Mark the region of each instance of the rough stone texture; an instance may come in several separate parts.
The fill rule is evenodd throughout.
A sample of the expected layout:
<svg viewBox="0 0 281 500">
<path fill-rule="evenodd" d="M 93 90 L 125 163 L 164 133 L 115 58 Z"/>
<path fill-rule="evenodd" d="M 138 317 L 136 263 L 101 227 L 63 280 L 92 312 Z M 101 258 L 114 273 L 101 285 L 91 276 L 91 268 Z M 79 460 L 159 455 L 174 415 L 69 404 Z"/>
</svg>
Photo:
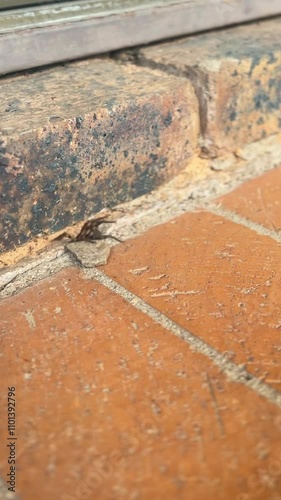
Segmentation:
<svg viewBox="0 0 281 500">
<path fill-rule="evenodd" d="M 275 20 L 186 38 L 173 42 L 142 49 L 136 54 L 136 59 L 142 64 L 160 68 L 172 73 L 187 77 L 193 82 L 200 104 L 200 109 L 202 144 L 202 154 L 212 157 L 218 155 L 221 149 L 234 150 L 240 145 L 257 140 L 280 131 L 281 125 L 281 18 Z"/>
<path fill-rule="evenodd" d="M 160 72 L 128 65 L 124 66 L 107 59 L 93 59 L 88 61 L 70 64 L 29 74 L 3 79 L 0 84 L 1 98 L 0 166 L 1 170 L 1 186 L 0 215 L 4 226 L 1 230 L 0 240 L 2 251 L 24 243 L 40 234 L 56 232 L 74 223 L 85 219 L 107 206 L 112 206 L 150 191 L 185 167 L 197 144 L 199 125 L 197 100 L 190 82 Z"/>
</svg>

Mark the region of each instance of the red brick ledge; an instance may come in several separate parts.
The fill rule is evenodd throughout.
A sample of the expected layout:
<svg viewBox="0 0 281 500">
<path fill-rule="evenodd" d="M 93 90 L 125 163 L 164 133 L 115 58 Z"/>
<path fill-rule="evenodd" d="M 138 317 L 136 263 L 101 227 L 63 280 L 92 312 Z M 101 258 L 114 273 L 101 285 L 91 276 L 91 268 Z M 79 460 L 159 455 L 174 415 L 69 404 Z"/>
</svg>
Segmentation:
<svg viewBox="0 0 281 500">
<path fill-rule="evenodd" d="M 281 70 L 280 18 L 276 20 L 203 35 L 135 51 L 129 63 L 123 64 L 115 59 L 104 58 L 69 64 L 23 75 L 6 78 L 1 81 L 2 110 L 0 140 L 0 165 L 2 169 L 0 211 L 2 223 L 0 241 L 2 253 L 31 241 L 36 236 L 53 233 L 86 219 L 106 207 L 111 207 L 150 192 L 185 168 L 193 156 L 219 157 L 227 152 L 235 152 L 244 145 L 281 131 L 281 118 L 280 76 Z"/>
</svg>

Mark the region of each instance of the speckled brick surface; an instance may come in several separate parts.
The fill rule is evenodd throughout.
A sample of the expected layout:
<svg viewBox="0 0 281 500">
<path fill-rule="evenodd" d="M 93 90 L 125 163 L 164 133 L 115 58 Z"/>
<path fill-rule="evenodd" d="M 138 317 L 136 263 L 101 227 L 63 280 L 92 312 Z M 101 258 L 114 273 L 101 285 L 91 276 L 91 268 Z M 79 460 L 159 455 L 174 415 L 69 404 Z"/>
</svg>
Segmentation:
<svg viewBox="0 0 281 500">
<path fill-rule="evenodd" d="M 1 101 L 0 165 L 2 173 L 0 183 L 1 190 L 0 209 L 1 223 L 0 240 L 2 251 L 24 243 L 42 233 L 52 233 L 82 220 L 106 207 L 134 198 L 150 191 L 185 167 L 197 144 L 199 126 L 198 105 L 192 85 L 188 81 L 148 69 L 138 68 L 134 65 L 124 66 L 108 59 L 93 59 L 88 61 L 65 65 L 16 77 L 6 78 L 0 81 Z"/>
<path fill-rule="evenodd" d="M 202 137 L 202 155 L 215 156 L 226 150 L 234 150 L 242 144 L 260 139 L 281 130 L 281 18 L 274 20 L 186 38 L 173 42 L 142 49 L 137 54 L 137 60 L 143 64 L 159 67 L 168 72 L 183 75 L 193 82 L 200 104 L 201 131 Z"/>
</svg>

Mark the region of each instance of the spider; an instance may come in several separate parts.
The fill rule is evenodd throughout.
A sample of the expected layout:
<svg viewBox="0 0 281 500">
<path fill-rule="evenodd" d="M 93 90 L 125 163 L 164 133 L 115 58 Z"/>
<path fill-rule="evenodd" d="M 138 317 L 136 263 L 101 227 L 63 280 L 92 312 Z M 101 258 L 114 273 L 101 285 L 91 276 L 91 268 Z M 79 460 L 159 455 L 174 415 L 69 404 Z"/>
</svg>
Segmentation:
<svg viewBox="0 0 281 500">
<path fill-rule="evenodd" d="M 104 220 L 109 216 L 107 215 L 100 217 L 86 222 L 76 237 L 71 237 L 70 233 L 64 232 L 53 240 L 60 240 L 64 238 L 69 238 L 70 242 L 86 241 L 87 242 L 95 242 L 95 241 L 109 238 L 113 239 L 121 243 L 122 241 L 116 237 L 112 235 L 103 234 L 99 229 L 99 225 L 103 223 L 113 223 L 114 221 Z"/>
</svg>

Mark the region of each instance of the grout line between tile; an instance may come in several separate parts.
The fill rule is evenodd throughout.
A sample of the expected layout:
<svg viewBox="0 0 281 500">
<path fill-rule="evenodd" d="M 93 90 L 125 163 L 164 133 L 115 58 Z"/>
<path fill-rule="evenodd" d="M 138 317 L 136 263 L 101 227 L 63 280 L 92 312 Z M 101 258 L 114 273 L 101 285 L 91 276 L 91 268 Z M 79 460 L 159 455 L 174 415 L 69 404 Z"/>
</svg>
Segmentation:
<svg viewBox="0 0 281 500">
<path fill-rule="evenodd" d="M 72 257 L 70 253 L 66 253 L 63 247 L 57 249 L 53 249 L 45 254 L 45 256 L 30 261 L 21 266 L 17 266 L 0 275 L 0 300 L 14 295 L 28 287 L 33 285 L 39 281 L 54 275 L 63 269 L 77 264 L 77 260 Z"/>
<path fill-rule="evenodd" d="M 261 396 L 265 398 L 270 402 L 281 408 L 281 396 L 280 392 L 274 389 L 247 371 L 243 365 L 238 365 L 229 360 L 226 356 L 210 346 L 204 341 L 179 325 L 175 322 L 134 294 L 112 279 L 102 272 L 95 268 L 91 268 L 84 271 L 87 278 L 94 279 L 107 288 L 123 298 L 133 306 L 156 322 L 164 328 L 189 344 L 192 349 L 202 354 L 208 358 L 233 382 L 241 383 L 253 390 Z"/>
<path fill-rule="evenodd" d="M 206 206 L 207 210 L 213 214 L 221 216 L 226 219 L 237 224 L 242 225 L 250 230 L 254 231 L 260 235 L 270 237 L 279 243 L 281 243 L 281 237 L 276 230 L 267 228 L 260 224 L 252 221 L 232 211 L 225 208 L 221 205 L 211 203 Z"/>
</svg>

